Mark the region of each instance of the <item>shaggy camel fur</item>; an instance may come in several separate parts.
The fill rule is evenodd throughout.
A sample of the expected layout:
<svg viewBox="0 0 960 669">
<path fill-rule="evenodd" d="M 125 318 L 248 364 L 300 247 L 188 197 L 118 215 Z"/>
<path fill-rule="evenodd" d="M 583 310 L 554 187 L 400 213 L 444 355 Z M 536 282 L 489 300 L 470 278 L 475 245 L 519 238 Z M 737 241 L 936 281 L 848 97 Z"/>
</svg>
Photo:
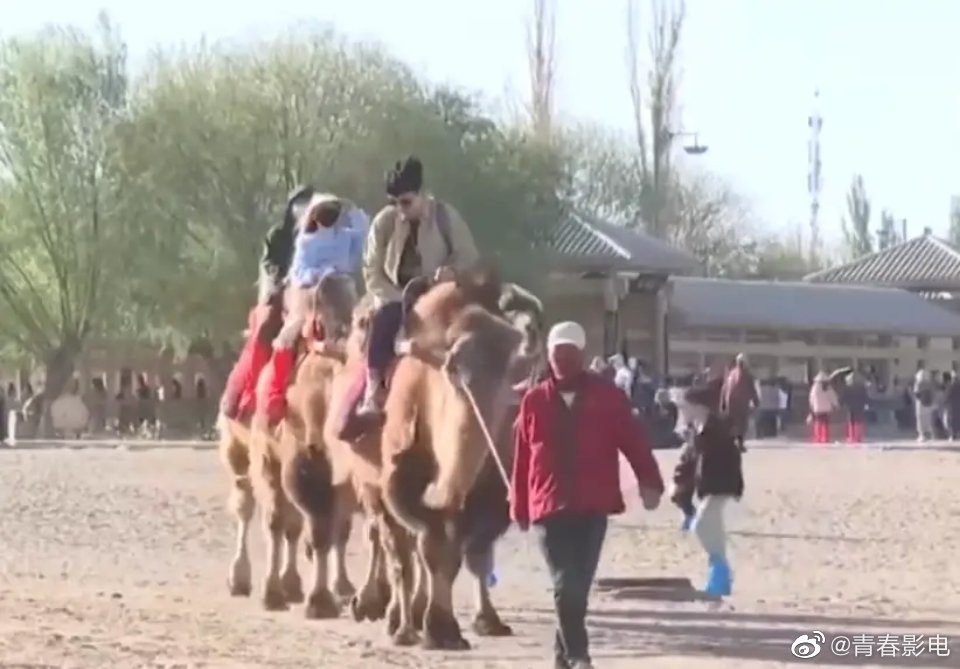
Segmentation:
<svg viewBox="0 0 960 669">
<path fill-rule="evenodd" d="M 355 620 L 380 620 L 389 606 L 388 631 L 397 645 L 412 645 L 418 641 L 417 631 L 422 630 L 428 599 L 425 566 L 416 554 L 413 535 L 395 519 L 385 506 L 381 486 L 383 475 L 380 430 L 375 430 L 353 444 L 349 452 L 338 450 L 349 462 L 358 496 L 368 522 L 367 540 L 369 553 L 366 579 L 350 606 Z M 511 628 L 503 623 L 491 601 L 487 580 L 492 568 L 494 544 L 510 526 L 506 486 L 493 462 L 488 462 L 481 471 L 456 521 L 461 553 L 474 580 L 476 612 L 472 627 L 480 636 L 503 636 L 512 634 Z M 364 345 L 371 308 L 369 302 L 362 300 L 355 311 L 352 331 L 348 340 L 346 365 L 334 379 L 333 405 L 325 433 L 328 444 L 336 442 L 350 388 L 364 372 Z M 507 283 L 499 295 L 499 310 L 508 316 L 520 334 L 529 360 L 535 360 L 542 347 L 543 308 L 539 300 L 518 286 Z M 498 440 L 509 452 L 512 441 L 511 426 L 504 423 Z M 386 580 L 384 570 L 389 559 L 390 580 Z M 519 373 L 526 374 L 529 369 L 519 367 Z"/>
<path fill-rule="evenodd" d="M 428 648 L 469 649 L 453 614 L 452 586 L 464 558 L 463 522 L 468 495 L 473 490 L 488 459 L 489 449 L 478 420 L 482 420 L 492 434 L 498 434 L 509 406 L 510 372 L 524 342 L 524 336 L 498 314 L 501 286 L 495 277 L 480 275 L 433 287 L 412 308 L 419 326 L 413 329 L 414 351 L 434 349 L 440 341 L 445 353 L 441 366 L 426 356 L 405 356 L 398 360 L 385 405 L 385 422 L 381 444 L 383 499 L 391 515 L 417 537 L 417 551 L 427 594 L 423 622 L 423 645 Z M 402 566 L 391 568 L 391 582 L 398 611 L 399 638 L 414 638 L 411 572 Z M 400 552 L 385 543 L 388 560 L 402 560 Z M 481 416 L 476 416 L 465 390 L 469 391 Z"/>
<path fill-rule="evenodd" d="M 327 618 L 339 616 L 339 606 L 334 596 L 348 600 L 355 592 L 345 570 L 346 545 L 357 504 L 348 475 L 332 465 L 339 459 L 330 455 L 322 440 L 322 429 L 329 404 L 333 375 L 342 365 L 335 341 L 329 343 L 327 354 L 310 351 L 302 361 L 287 392 L 288 416 L 274 429 L 268 429 L 265 417 L 259 414 L 236 421 L 220 416 L 221 456 L 233 478 L 229 504 L 238 521 L 237 546 L 228 581 L 231 595 L 248 597 L 252 590 L 247 538 L 257 498 L 262 506 L 267 548 L 267 571 L 262 602 L 267 610 L 284 610 L 288 604 L 305 601 L 297 565 L 299 540 L 306 520 L 307 550 L 314 567 L 312 588 L 306 599 L 305 613 L 308 618 Z M 324 331 L 340 333 L 347 329 L 335 319 L 348 321 L 353 304 L 339 304 L 339 310 L 331 311 L 328 303 L 319 309 L 326 288 L 336 287 L 332 282 L 318 287 L 314 313 L 322 315 Z M 335 566 L 333 594 L 327 584 L 327 559 L 332 547 Z M 259 383 L 266 382 L 266 371 L 262 372 Z"/>
</svg>

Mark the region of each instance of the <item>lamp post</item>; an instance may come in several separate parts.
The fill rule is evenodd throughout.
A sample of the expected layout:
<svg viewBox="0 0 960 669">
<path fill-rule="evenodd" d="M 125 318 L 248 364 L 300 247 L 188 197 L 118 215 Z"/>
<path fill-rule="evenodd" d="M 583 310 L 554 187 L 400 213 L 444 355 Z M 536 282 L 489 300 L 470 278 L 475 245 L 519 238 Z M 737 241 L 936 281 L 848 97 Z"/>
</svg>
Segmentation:
<svg viewBox="0 0 960 669">
<path fill-rule="evenodd" d="M 659 236 L 661 232 L 659 228 L 661 204 L 661 162 L 660 157 L 668 155 L 673 141 L 678 138 L 686 138 L 692 140 L 683 144 L 683 151 L 687 154 L 693 156 L 701 156 L 707 152 L 709 146 L 699 143 L 699 132 L 674 131 L 667 129 L 664 134 L 667 145 L 661 153 L 658 146 L 654 146 L 653 177 L 654 205 L 652 216 L 652 230 Z M 665 378 L 669 372 L 669 310 L 666 306 L 670 296 L 658 288 L 656 295 L 656 317 L 659 324 L 659 331 L 660 344 L 662 348 L 661 375 Z"/>
</svg>

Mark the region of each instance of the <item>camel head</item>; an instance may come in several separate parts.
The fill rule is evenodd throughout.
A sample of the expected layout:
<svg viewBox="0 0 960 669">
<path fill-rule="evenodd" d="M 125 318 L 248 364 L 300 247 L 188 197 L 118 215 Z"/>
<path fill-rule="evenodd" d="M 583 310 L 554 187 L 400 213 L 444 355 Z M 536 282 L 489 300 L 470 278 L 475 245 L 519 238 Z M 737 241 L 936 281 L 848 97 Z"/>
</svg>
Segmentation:
<svg viewBox="0 0 960 669">
<path fill-rule="evenodd" d="M 332 340 L 341 340 L 346 338 L 352 330 L 351 326 L 357 299 L 356 287 L 353 276 L 346 273 L 334 272 L 323 277 L 315 289 L 312 308 L 314 314 L 319 320 L 324 329 L 325 337 Z"/>
<path fill-rule="evenodd" d="M 532 366 L 542 358 L 544 350 L 544 308 L 542 302 L 534 295 L 517 284 L 511 283 L 505 283 L 502 287 L 498 302 L 498 309 L 503 315 L 523 337 L 521 354 Z"/>
<path fill-rule="evenodd" d="M 349 361 L 362 361 L 365 356 L 366 342 L 369 330 L 370 321 L 375 310 L 375 306 L 371 294 L 367 293 L 357 302 L 352 311 L 348 335 L 346 339 L 346 356 Z"/>
<path fill-rule="evenodd" d="M 504 318 L 488 311 L 479 305 L 471 304 L 462 310 L 447 331 L 448 339 L 451 343 L 442 368 L 447 378 L 458 393 L 463 394 L 467 391 L 472 395 L 482 419 L 491 433 L 497 434 L 510 399 L 511 385 L 511 373 L 523 347 L 523 335 Z"/>
</svg>

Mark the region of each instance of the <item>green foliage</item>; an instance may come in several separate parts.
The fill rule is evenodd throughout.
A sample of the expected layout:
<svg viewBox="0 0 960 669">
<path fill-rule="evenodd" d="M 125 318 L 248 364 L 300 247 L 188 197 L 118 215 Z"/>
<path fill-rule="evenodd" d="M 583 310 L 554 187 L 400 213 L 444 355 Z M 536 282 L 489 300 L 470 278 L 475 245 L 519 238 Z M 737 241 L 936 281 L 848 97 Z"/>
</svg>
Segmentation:
<svg viewBox="0 0 960 669">
<path fill-rule="evenodd" d="M 881 215 L 880 224 L 877 233 L 877 247 L 880 252 L 905 241 L 901 232 L 898 228 L 897 222 L 893 215 L 888 210 L 882 210 Z"/>
<path fill-rule="evenodd" d="M 949 239 L 950 243 L 956 247 L 960 248 L 960 202 L 953 202 L 951 209 L 950 218 Z"/>
<path fill-rule="evenodd" d="M 873 245 L 872 232 L 870 228 L 871 205 L 866 192 L 862 175 L 856 175 L 847 194 L 847 204 L 849 223 L 845 217 L 841 221 L 843 232 L 849 252 L 852 258 L 857 258 L 873 252 Z"/>
<path fill-rule="evenodd" d="M 126 50 L 105 18 L 93 38 L 72 30 L 50 28 L 32 38 L 6 40 L 0 46 L 0 312 L 0 336 L 42 359 L 77 351 L 90 333 L 114 327 L 124 316 L 114 303 L 115 287 L 125 275 L 123 260 L 132 248 L 131 229 L 125 217 L 125 203 L 118 166 L 115 133 L 126 114 Z"/>
</svg>

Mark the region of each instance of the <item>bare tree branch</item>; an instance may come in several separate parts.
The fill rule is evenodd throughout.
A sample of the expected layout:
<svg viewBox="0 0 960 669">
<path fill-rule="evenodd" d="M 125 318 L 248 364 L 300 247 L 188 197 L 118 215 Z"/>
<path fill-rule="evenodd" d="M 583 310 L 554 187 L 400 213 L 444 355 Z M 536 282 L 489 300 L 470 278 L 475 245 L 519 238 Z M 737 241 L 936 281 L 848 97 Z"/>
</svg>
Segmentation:
<svg viewBox="0 0 960 669">
<path fill-rule="evenodd" d="M 549 139 L 552 130 L 553 116 L 555 72 L 555 53 L 556 7 L 555 0 L 533 0 L 533 15 L 527 30 L 527 53 L 531 91 L 529 111 L 535 135 L 542 139 Z"/>
</svg>

